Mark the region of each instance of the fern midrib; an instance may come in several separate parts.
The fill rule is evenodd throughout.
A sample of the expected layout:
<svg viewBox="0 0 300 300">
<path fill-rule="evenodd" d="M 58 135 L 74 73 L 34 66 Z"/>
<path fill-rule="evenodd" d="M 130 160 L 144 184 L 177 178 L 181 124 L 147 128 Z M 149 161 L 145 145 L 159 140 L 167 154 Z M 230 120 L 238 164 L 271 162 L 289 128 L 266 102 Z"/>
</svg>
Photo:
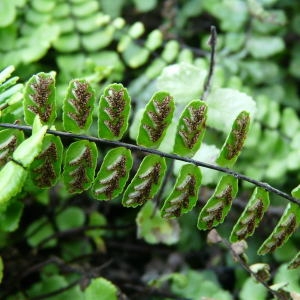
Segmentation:
<svg viewBox="0 0 300 300">
<path fill-rule="evenodd" d="M 274 187 L 267 183 L 259 181 L 230 169 L 207 163 L 189 158 L 184 157 L 174 154 L 166 153 L 158 150 L 123 142 L 117 141 L 107 140 L 91 136 L 81 135 L 76 134 L 68 132 L 52 130 L 51 129 L 46 132 L 52 134 L 56 136 L 64 137 L 81 140 L 87 140 L 91 142 L 95 142 L 97 144 L 104 144 L 112 146 L 120 147 L 124 147 L 130 150 L 143 152 L 158 155 L 162 157 L 185 162 L 193 164 L 197 166 L 206 168 L 225 173 L 234 177 L 240 180 L 246 181 L 256 186 L 260 187 L 281 197 L 300 206 L 300 199 L 297 199 L 290 195 Z M 31 126 L 11 124 L 7 123 L 0 123 L 0 127 L 18 129 L 27 132 L 33 131 Z"/>
</svg>

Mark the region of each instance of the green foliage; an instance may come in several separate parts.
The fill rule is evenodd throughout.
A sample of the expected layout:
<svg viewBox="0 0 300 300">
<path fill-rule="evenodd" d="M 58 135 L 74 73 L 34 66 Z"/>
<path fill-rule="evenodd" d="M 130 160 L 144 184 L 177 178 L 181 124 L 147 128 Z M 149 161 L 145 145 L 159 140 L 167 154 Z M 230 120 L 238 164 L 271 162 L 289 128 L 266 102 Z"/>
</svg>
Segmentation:
<svg viewBox="0 0 300 300">
<path fill-rule="evenodd" d="M 96 300 L 101 294 L 101 299 L 106 300 L 116 300 L 118 299 L 117 294 L 117 289 L 115 285 L 114 285 L 109 281 L 104 278 L 98 277 L 100 278 L 93 279 L 89 285 L 84 291 L 85 299 L 92 300 Z"/>
<path fill-rule="evenodd" d="M 139 238 L 142 238 L 150 244 L 154 244 L 163 243 L 169 245 L 175 244 L 179 239 L 180 228 L 176 220 L 172 220 L 166 219 L 161 217 L 159 211 L 157 210 L 152 202 L 148 201 L 141 209 L 138 214 L 136 219 L 137 227 L 137 234 Z"/>
<path fill-rule="evenodd" d="M 158 297 L 164 287 L 179 297 L 229 299 L 233 297 L 220 286 L 243 299 L 267 298 L 266 291 L 249 278 L 220 250 L 208 250 L 203 234 L 195 229 L 207 230 L 219 225 L 221 235 L 235 242 L 247 239 L 248 247 L 240 256 L 251 261 L 257 259 L 256 253 L 269 254 L 266 258 L 274 275 L 271 288 L 287 297 L 297 297 L 299 272 L 290 270 L 299 267 L 299 185 L 292 190 L 293 200 L 282 213 L 283 200 L 278 197 L 299 183 L 300 107 L 298 88 L 299 74 L 299 46 L 295 42 L 299 36 L 299 6 L 297 1 L 271 0 L 200 1 L 88 0 L 65 1 L 59 0 L 2 0 L 0 12 L 0 68 L 5 68 L 0 74 L 0 121 L 14 128 L 0 130 L 0 237 L 1 243 L 0 282 L 5 268 L 0 298 L 15 299 L 35 298 L 68 299 L 105 299 Z M 208 42 L 208 25 L 215 25 L 218 30 L 215 64 L 210 67 L 212 40 Z M 253 192 L 246 175 L 260 182 Z M 140 240 L 136 240 L 131 231 L 134 218 Z M 30 138 L 24 123 L 34 127 Z M 216 270 L 217 278 L 202 269 Z M 209 71 L 213 71 L 213 80 L 206 82 Z M 152 246 L 161 243 L 173 247 Z M 155 257 L 159 263 L 152 268 Z M 131 272 L 131 260 L 136 264 Z M 143 206 L 135 210 L 125 208 Z M 94 199 L 115 201 L 101 202 Z M 202 253 L 194 260 L 195 253 Z M 224 282 L 224 276 L 232 283 Z"/>
</svg>

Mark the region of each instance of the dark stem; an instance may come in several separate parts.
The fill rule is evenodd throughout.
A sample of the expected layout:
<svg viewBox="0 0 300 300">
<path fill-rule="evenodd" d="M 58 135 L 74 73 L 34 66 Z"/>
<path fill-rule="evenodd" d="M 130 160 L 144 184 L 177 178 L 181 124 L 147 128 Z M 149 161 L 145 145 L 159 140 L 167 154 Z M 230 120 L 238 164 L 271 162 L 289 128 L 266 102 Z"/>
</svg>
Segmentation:
<svg viewBox="0 0 300 300">
<path fill-rule="evenodd" d="M 260 278 L 256 273 L 252 271 L 248 265 L 241 257 L 238 253 L 236 253 L 234 249 L 230 243 L 224 238 L 223 238 L 220 236 L 222 244 L 231 252 L 235 260 L 240 264 L 242 268 L 248 272 L 248 274 L 252 275 L 255 279 L 255 280 L 263 285 L 272 295 L 278 299 L 284 300 L 284 298 L 276 291 L 270 288 L 267 283 Z"/>
<path fill-rule="evenodd" d="M 210 55 L 210 62 L 209 71 L 204 83 L 203 92 L 201 98 L 201 100 L 205 101 L 208 95 L 210 88 L 212 78 L 214 71 L 215 63 L 215 59 L 217 40 L 217 33 L 216 28 L 215 26 L 211 26 L 210 31 L 211 29 L 211 34 L 208 43 L 211 48 Z"/>
<path fill-rule="evenodd" d="M 93 136 L 79 135 L 67 132 L 58 131 L 52 130 L 47 130 L 47 133 L 62 137 L 70 138 L 72 139 L 87 140 L 93 142 L 97 144 L 105 144 L 110 146 L 123 147 L 135 151 L 139 151 L 158 155 L 162 157 L 168 158 L 185 162 L 193 164 L 197 166 L 206 168 L 218 171 L 235 177 L 240 180 L 246 181 L 264 189 L 269 192 L 273 193 L 294 203 L 300 205 L 300 200 L 295 198 L 288 194 L 280 190 L 273 187 L 267 183 L 256 180 L 245 175 L 237 172 L 231 169 L 226 168 L 192 159 L 180 156 L 173 154 L 165 153 L 161 151 L 140 146 L 122 142 L 118 141 L 112 141 L 94 137 Z M 13 128 L 25 131 L 32 132 L 32 127 L 23 125 L 18 125 L 6 123 L 0 123 L 0 127 Z"/>
</svg>

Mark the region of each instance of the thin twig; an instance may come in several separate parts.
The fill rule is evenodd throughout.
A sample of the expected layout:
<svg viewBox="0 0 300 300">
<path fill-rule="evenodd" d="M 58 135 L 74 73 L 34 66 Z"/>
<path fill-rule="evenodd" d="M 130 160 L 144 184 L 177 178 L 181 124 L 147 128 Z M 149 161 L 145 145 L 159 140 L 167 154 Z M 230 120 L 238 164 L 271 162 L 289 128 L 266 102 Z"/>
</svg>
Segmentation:
<svg viewBox="0 0 300 300">
<path fill-rule="evenodd" d="M 103 229 L 108 230 L 127 230 L 131 228 L 135 228 L 136 227 L 132 224 L 128 224 L 130 225 L 126 225 L 116 226 L 112 227 L 104 225 L 97 225 L 83 226 L 70 229 L 62 231 L 54 232 L 56 233 L 52 234 L 41 241 L 34 250 L 35 251 L 39 249 L 52 239 L 61 238 L 78 234 L 79 233 L 95 230 Z"/>
<path fill-rule="evenodd" d="M 253 272 L 247 264 L 241 257 L 238 253 L 236 253 L 234 249 L 230 243 L 224 237 L 223 239 L 220 235 L 221 241 L 226 248 L 230 251 L 235 259 L 241 266 L 243 268 L 251 275 L 255 278 L 256 281 L 260 283 L 274 296 L 279 299 L 283 299 L 280 294 L 276 291 L 270 288 L 268 284 L 264 281 L 254 272 Z"/>
<path fill-rule="evenodd" d="M 210 55 L 210 60 L 209 71 L 204 83 L 203 92 L 201 98 L 201 100 L 205 101 L 208 95 L 210 89 L 212 77 L 214 72 L 215 62 L 216 49 L 217 41 L 217 33 L 216 28 L 215 26 L 211 26 L 210 31 L 211 29 L 211 34 L 208 43 L 211 48 Z"/>
<path fill-rule="evenodd" d="M 235 177 L 240 180 L 246 181 L 254 185 L 262 188 L 281 197 L 286 199 L 291 202 L 300 205 L 300 199 L 297 199 L 286 193 L 272 186 L 267 183 L 259 181 L 230 169 L 207 163 L 189 158 L 184 157 L 173 154 L 166 153 L 161 151 L 140 146 L 118 141 L 107 140 L 90 136 L 73 134 L 73 133 L 51 130 L 47 130 L 47 133 L 62 137 L 69 138 L 73 139 L 86 140 L 93 142 L 97 144 L 105 144 L 111 146 L 124 147 L 130 150 L 143 152 L 158 155 L 162 157 L 168 158 L 185 162 L 193 164 L 197 166 L 206 168 L 221 172 Z M 13 128 L 21 130 L 31 132 L 33 127 L 22 125 L 18 125 L 7 123 L 0 123 L 0 127 Z"/>
</svg>

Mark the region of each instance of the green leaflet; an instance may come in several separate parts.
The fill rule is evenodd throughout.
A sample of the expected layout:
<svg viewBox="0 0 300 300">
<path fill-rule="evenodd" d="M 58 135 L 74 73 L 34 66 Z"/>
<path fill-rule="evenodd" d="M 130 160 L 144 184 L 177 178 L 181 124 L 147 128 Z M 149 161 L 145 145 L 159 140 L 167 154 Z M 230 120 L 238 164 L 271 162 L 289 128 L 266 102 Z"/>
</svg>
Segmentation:
<svg viewBox="0 0 300 300">
<path fill-rule="evenodd" d="M 46 126 L 42 126 L 40 120 L 38 116 L 36 116 L 34 122 L 33 121 L 32 135 L 27 139 L 22 142 L 16 149 L 13 153 L 13 159 L 19 163 L 24 167 L 28 167 L 39 153 L 41 149 L 44 136 L 46 132 L 48 127 Z"/>
<path fill-rule="evenodd" d="M 295 269 L 300 267 L 300 251 L 299 251 L 289 264 L 288 267 L 288 269 Z"/>
<path fill-rule="evenodd" d="M 88 286 L 84 291 L 85 299 L 88 300 L 94 300 L 99 299 L 100 294 L 101 296 L 101 300 L 117 300 L 118 298 L 118 290 L 116 286 L 111 282 L 104 278 L 100 277 L 91 280 L 90 284 Z"/>
<path fill-rule="evenodd" d="M 264 255 L 275 250 L 283 245 L 289 238 L 295 230 L 296 230 L 300 223 L 300 208 L 298 204 L 293 203 L 289 203 L 286 208 L 282 216 L 274 229 L 267 239 L 264 242 L 259 249 L 258 252 L 259 255 Z"/>
<path fill-rule="evenodd" d="M 92 114 L 94 107 L 95 99 L 95 95 L 94 91 L 90 85 L 86 80 L 82 79 L 72 80 L 69 84 L 68 90 L 64 100 L 63 111 L 63 125 L 65 130 L 76 133 L 80 133 L 88 130 L 92 122 Z"/>
<path fill-rule="evenodd" d="M 205 132 L 205 127 L 207 116 L 207 105 L 202 101 L 198 100 L 194 100 L 187 105 L 184 110 L 179 120 L 177 128 L 177 132 L 175 138 L 175 142 L 173 152 L 179 155 L 188 157 L 192 157 L 196 153 L 200 146 Z"/>
<path fill-rule="evenodd" d="M 233 123 L 231 131 L 228 136 L 222 148 L 219 156 L 216 161 L 220 166 L 228 167 L 232 167 L 236 161 L 241 151 L 245 141 L 248 131 L 250 123 L 250 117 L 248 112 L 242 111 L 237 117 Z"/>
<path fill-rule="evenodd" d="M 26 179 L 27 171 L 21 166 L 12 161 L 9 161 L 2 169 L 0 172 L 0 211 L 4 211 L 9 203 L 9 200 L 20 192 Z"/>
<path fill-rule="evenodd" d="M 27 124 L 32 125 L 35 117 L 37 114 L 40 118 L 42 124 L 48 125 L 52 125 L 56 117 L 56 103 L 55 96 L 56 92 L 55 85 L 55 72 L 45 73 L 41 72 L 31 77 L 26 84 L 24 94 L 24 119 Z"/>
<path fill-rule="evenodd" d="M 167 128 L 171 123 L 172 118 L 174 110 L 174 101 L 172 97 L 166 92 L 156 92 L 146 106 L 140 125 L 137 139 L 137 143 L 142 146 L 154 148 L 157 148 L 160 144 L 162 140 L 165 135 Z"/>
<path fill-rule="evenodd" d="M 30 172 L 31 178 L 34 184 L 40 188 L 49 188 L 55 185 L 60 175 L 63 153 L 63 146 L 60 137 L 52 135 L 46 135 L 43 141 L 42 149 L 40 153 L 32 163 L 30 167 Z"/>
<path fill-rule="evenodd" d="M 264 214 L 267 210 L 270 202 L 269 197 L 269 193 L 265 190 L 261 188 L 256 187 L 248 203 L 240 217 L 234 227 L 231 233 L 230 240 L 231 242 L 235 242 L 240 240 L 245 239 L 253 234 L 256 228 L 259 224 Z"/>
<path fill-rule="evenodd" d="M 104 160 L 98 173 L 93 185 L 92 191 L 95 198 L 99 200 L 110 200 L 118 196 L 123 190 L 129 175 L 133 162 L 131 151 L 123 147 L 117 147 L 119 148 L 112 149 L 105 155 Z"/>
<path fill-rule="evenodd" d="M 216 188 L 214 193 L 207 202 L 200 212 L 197 225 L 198 229 L 205 230 L 210 229 L 214 227 L 223 222 L 225 218 L 230 210 L 232 202 L 236 195 L 238 190 L 238 181 L 235 177 L 228 175 L 224 175 L 220 180 Z"/>
<path fill-rule="evenodd" d="M 98 134 L 100 138 L 111 140 L 120 140 L 124 134 L 127 129 L 131 105 L 130 104 L 131 100 L 126 88 L 124 88 L 122 84 L 111 84 L 105 89 L 103 94 L 100 99 L 99 109 L 98 130 Z"/>
<path fill-rule="evenodd" d="M 202 176 L 199 167 L 191 164 L 186 164 L 182 166 L 177 179 L 174 187 L 170 195 L 165 201 L 163 206 L 161 212 L 162 217 L 169 218 L 179 217 L 182 214 L 189 212 L 195 205 L 198 199 L 198 194 L 201 183 Z"/>
<path fill-rule="evenodd" d="M 152 199 L 159 189 L 162 183 L 162 180 L 166 170 L 166 164 L 165 159 L 157 155 L 152 154 L 145 157 L 141 163 L 138 170 L 136 174 L 128 186 L 123 195 L 122 204 L 127 207 L 136 207 L 144 204 L 148 200 Z"/>
<path fill-rule="evenodd" d="M 14 129 L 5 129 L 0 131 L 0 168 L 2 167 L 7 163 L 16 147 L 24 140 L 24 134 L 22 131 Z"/>
<path fill-rule="evenodd" d="M 137 232 L 137 237 L 140 239 L 144 239 L 147 243 L 152 244 L 157 244 L 162 243 L 167 245 L 171 245 L 177 243 L 180 237 L 180 227 L 177 219 L 167 219 L 162 217 L 154 202 L 149 200 L 139 211 L 136 218 Z"/>
<path fill-rule="evenodd" d="M 98 152 L 97 147 L 95 143 L 85 140 L 81 140 L 71 144 L 68 148 L 65 155 L 64 163 L 63 180 L 67 189 L 71 193 L 80 193 L 89 188 L 92 184 L 94 178 L 95 170 L 97 162 Z"/>
<path fill-rule="evenodd" d="M 8 232 L 12 232 L 19 228 L 19 223 L 23 213 L 24 203 L 19 201 L 12 201 L 14 200 L 10 201 L 6 208 L 5 213 L 0 214 L 0 225 L 1 231 Z"/>
</svg>

